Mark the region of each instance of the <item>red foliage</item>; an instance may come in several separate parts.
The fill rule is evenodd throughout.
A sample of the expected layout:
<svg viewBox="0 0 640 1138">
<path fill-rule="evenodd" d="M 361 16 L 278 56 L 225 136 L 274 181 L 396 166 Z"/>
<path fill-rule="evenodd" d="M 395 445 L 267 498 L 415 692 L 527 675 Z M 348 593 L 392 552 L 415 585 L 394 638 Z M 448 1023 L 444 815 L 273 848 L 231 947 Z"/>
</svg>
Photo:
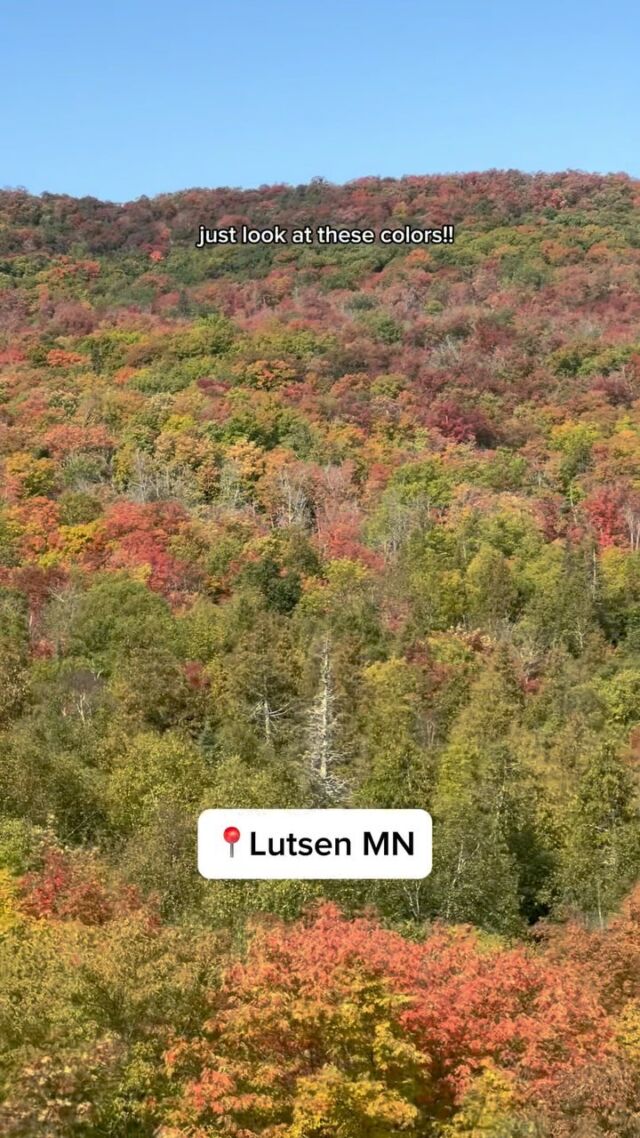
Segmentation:
<svg viewBox="0 0 640 1138">
<path fill-rule="evenodd" d="M 601 489 L 594 491 L 584 503 L 584 508 L 597 534 L 600 545 L 604 547 L 623 542 L 625 537 L 624 505 L 625 497 L 624 493 L 620 488 L 606 486 Z"/>
<path fill-rule="evenodd" d="M 323 515 L 318 518 L 318 542 L 323 555 L 327 560 L 342 559 L 358 560 L 371 568 L 380 568 L 382 561 L 381 556 L 365 546 L 361 540 L 362 520 L 357 508 L 346 506 L 341 509 L 332 511 L 330 516 Z"/>
<path fill-rule="evenodd" d="M 438 429 L 443 435 L 457 442 L 475 441 L 482 445 L 492 445 L 495 435 L 486 418 L 479 410 L 471 410 L 463 409 L 451 400 L 444 400 L 434 406 L 426 416 L 427 424 Z"/>
<path fill-rule="evenodd" d="M 51 349 L 47 354 L 47 362 L 49 366 L 65 368 L 80 363 L 87 363 L 87 358 L 78 353 L 61 349 Z"/>
<path fill-rule="evenodd" d="M 201 662 L 197 661 L 187 661 L 184 665 L 184 672 L 187 682 L 191 688 L 197 691 L 202 691 L 207 690 L 210 686 L 210 680 L 205 671 Z"/>
<path fill-rule="evenodd" d="M 640 883 L 633 890 L 623 905 L 621 911 L 606 928 L 590 931 L 573 922 L 566 926 L 552 927 L 547 931 L 548 953 L 553 960 L 568 960 L 582 971 L 591 989 L 610 1012 L 618 1012 L 626 1001 L 640 999 Z"/>
<path fill-rule="evenodd" d="M 117 916 L 138 911 L 144 906 L 136 887 L 110 884 L 104 872 L 90 854 L 71 854 L 54 847 L 48 847 L 44 852 L 42 868 L 36 872 L 25 875 L 21 882 L 21 908 L 31 916 L 40 919 L 75 920 L 88 925 L 101 925 Z"/>
<path fill-rule="evenodd" d="M 64 424 L 52 428 L 44 435 L 43 444 L 54 458 L 63 458 L 67 455 L 79 451 L 109 449 L 113 444 L 107 431 L 103 426 L 83 427 L 72 424 Z"/>
<path fill-rule="evenodd" d="M 51 595 L 63 585 L 66 576 L 61 567 L 43 568 L 36 564 L 27 564 L 7 572 L 7 578 L 12 586 L 20 590 L 27 599 L 30 616 L 30 628 L 35 631 L 37 620 L 46 602 L 50 599 Z"/>
<path fill-rule="evenodd" d="M 0 365 L 7 365 L 19 363 L 25 360 L 26 357 L 24 353 L 21 349 L 14 347 L 10 347 L 0 351 Z"/>
<path fill-rule="evenodd" d="M 114 570 L 146 568 L 149 588 L 170 597 L 195 587 L 199 576 L 197 567 L 173 556 L 168 548 L 172 539 L 180 534 L 187 523 L 187 512 L 176 502 L 140 504 L 122 500 L 114 504 L 100 520 L 100 524 L 84 554 L 85 564 L 93 569 L 102 568 Z"/>
<path fill-rule="evenodd" d="M 315 1017 L 335 1014 L 336 1002 L 345 999 L 356 976 L 378 977 L 406 1000 L 400 1016 L 401 1027 L 428 1060 L 430 1075 L 429 1091 L 423 1091 L 422 1106 L 431 1117 L 459 1101 L 474 1074 L 481 1072 L 488 1060 L 513 1074 L 524 1096 L 541 1100 L 560 1081 L 613 1052 L 612 1033 L 605 1011 L 575 965 L 538 957 L 522 948 L 483 948 L 471 930 L 436 927 L 424 943 L 409 942 L 369 919 L 345 920 L 332 904 L 323 904 L 308 922 L 258 929 L 251 942 L 246 962 L 234 965 L 228 972 L 221 997 L 206 1028 L 209 1042 L 177 1049 L 200 1065 L 200 1075 L 187 1086 L 186 1097 L 192 1111 L 242 1110 L 242 1087 L 251 1090 L 252 1064 L 268 1054 L 275 1085 L 312 1073 L 323 1060 L 315 1045 Z"/>
</svg>

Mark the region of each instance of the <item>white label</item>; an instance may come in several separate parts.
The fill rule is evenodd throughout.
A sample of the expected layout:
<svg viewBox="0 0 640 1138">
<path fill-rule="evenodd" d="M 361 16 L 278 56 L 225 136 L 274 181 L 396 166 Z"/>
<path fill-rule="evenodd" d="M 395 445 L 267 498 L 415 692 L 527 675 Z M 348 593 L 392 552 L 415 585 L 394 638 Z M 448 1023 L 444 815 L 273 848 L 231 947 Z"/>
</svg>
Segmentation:
<svg viewBox="0 0 640 1138">
<path fill-rule="evenodd" d="M 432 818 L 425 810 L 342 809 L 206 809 L 198 819 L 198 870 L 207 879 L 422 879 L 432 871 Z"/>
</svg>

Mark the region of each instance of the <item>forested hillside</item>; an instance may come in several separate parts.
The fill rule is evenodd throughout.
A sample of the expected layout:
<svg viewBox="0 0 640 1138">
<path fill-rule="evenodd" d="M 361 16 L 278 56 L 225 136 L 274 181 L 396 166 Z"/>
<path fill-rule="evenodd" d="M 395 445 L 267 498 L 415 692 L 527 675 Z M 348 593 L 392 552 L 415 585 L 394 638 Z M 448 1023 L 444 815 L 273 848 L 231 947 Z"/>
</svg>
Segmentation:
<svg viewBox="0 0 640 1138">
<path fill-rule="evenodd" d="M 640 1136 L 640 828 L 640 184 L 623 175 L 493 173 L 187 192 L 120 205 L 17 190 L 0 192 L 0 1031 L 3 1095 L 0 1134 L 40 1138 L 205 1138 L 391 1138 L 591 1138 Z M 204 882 L 195 869 L 195 820 L 205 806 L 330 806 L 425 807 L 434 816 L 434 871 L 424 882 Z M 242 225 L 456 226 L 453 245 L 195 248 L 199 225 Z"/>
</svg>

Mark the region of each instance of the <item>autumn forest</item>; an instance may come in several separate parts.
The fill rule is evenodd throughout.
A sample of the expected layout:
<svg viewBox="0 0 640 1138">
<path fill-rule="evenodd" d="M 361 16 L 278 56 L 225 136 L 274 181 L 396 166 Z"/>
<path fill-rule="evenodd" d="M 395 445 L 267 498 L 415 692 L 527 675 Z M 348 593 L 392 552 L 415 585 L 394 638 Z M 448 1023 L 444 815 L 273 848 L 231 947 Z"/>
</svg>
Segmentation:
<svg viewBox="0 0 640 1138">
<path fill-rule="evenodd" d="M 18 190 L 0 191 L 0 1135 L 23 1138 L 637 1138 L 640 1134 L 640 184 L 626 175 L 488 173 L 189 191 L 119 204 Z M 205 807 L 421 807 L 434 815 L 434 870 L 423 882 L 204 881 L 195 870 L 196 817 Z M 363 228 L 455 226 L 455 242 L 437 245 L 195 246 L 201 225 Z"/>
</svg>

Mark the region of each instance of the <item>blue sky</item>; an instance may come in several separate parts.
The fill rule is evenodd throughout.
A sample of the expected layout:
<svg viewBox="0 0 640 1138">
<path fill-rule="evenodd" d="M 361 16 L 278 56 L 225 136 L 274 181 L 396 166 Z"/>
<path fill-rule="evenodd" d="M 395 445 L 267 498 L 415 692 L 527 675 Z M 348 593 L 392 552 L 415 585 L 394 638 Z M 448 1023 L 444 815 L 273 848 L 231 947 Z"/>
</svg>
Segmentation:
<svg viewBox="0 0 640 1138">
<path fill-rule="evenodd" d="M 0 64 L 5 92 L 0 127 L 0 186 L 23 186 L 37 194 L 44 190 L 122 200 L 195 186 L 254 186 L 279 182 L 300 183 L 318 175 L 339 182 L 362 176 L 478 170 L 487 168 L 621 170 L 640 176 L 640 8 L 634 0 L 555 0 L 474 0 L 187 0 L 0 0 Z"/>
</svg>

